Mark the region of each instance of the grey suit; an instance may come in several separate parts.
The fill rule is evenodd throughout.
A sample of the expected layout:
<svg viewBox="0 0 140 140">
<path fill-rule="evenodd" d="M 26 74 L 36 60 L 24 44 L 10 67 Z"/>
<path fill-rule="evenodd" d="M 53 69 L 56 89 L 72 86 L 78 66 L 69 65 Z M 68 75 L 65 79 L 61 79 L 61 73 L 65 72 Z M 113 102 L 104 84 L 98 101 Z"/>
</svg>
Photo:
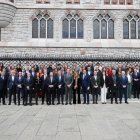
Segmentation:
<svg viewBox="0 0 140 140">
<path fill-rule="evenodd" d="M 66 98 L 66 104 L 68 104 L 68 98 L 69 100 L 69 104 L 71 104 L 72 96 L 72 91 L 73 79 L 73 75 L 71 75 L 65 74 L 64 77 L 65 88 Z M 71 84 L 71 85 L 69 88 L 68 85 L 69 85 Z"/>
</svg>

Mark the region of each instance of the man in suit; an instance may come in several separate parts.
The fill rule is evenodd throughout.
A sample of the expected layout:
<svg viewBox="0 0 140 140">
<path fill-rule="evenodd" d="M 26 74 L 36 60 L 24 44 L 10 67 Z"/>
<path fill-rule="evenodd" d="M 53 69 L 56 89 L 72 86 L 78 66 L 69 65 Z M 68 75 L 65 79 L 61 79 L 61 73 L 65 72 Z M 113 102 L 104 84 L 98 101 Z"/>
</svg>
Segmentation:
<svg viewBox="0 0 140 140">
<path fill-rule="evenodd" d="M 127 99 L 127 91 L 128 79 L 126 75 L 125 76 L 125 71 L 122 71 L 122 76 L 120 78 L 121 91 L 120 96 L 120 105 L 122 102 L 122 98 L 124 93 L 125 103 L 128 104 Z"/>
<path fill-rule="evenodd" d="M 0 77 L 0 102 L 1 104 L 1 99 L 2 97 L 2 101 L 3 105 L 7 105 L 5 103 L 5 93 L 6 79 L 5 73 L 6 72 L 2 71 Z"/>
<path fill-rule="evenodd" d="M 58 103 L 56 104 L 60 104 L 60 96 L 61 98 L 61 103 L 64 104 L 63 102 L 64 98 L 64 84 L 65 86 L 64 81 L 64 76 L 62 76 L 62 74 L 60 70 L 58 71 L 57 80 L 57 95 Z"/>
<path fill-rule="evenodd" d="M 9 92 L 9 104 L 7 105 L 11 105 L 11 99 L 13 94 L 14 98 L 14 103 L 16 106 L 16 81 L 15 70 L 13 70 L 12 69 L 11 74 L 8 79 L 7 84 L 7 89 Z"/>
<path fill-rule="evenodd" d="M 53 72 L 50 72 L 49 76 L 46 81 L 48 89 L 48 105 L 52 105 L 50 104 L 55 105 L 54 102 L 55 96 L 55 92 L 56 80 L 53 74 Z"/>
<path fill-rule="evenodd" d="M 109 85 L 111 92 L 111 104 L 113 104 L 113 99 L 115 96 L 115 103 L 118 104 L 117 98 L 118 96 L 117 97 L 118 89 L 119 84 L 118 86 L 119 83 L 119 80 L 117 75 L 116 74 L 116 70 L 112 70 L 112 74 L 109 78 Z"/>
<path fill-rule="evenodd" d="M 72 102 L 71 104 L 72 98 L 72 87 L 74 79 L 73 80 L 73 75 L 71 73 L 70 69 L 67 69 L 67 71 L 65 75 L 64 76 L 65 89 L 66 97 L 66 105 L 68 104 L 68 100 L 69 98 L 69 103 L 71 106 Z"/>
<path fill-rule="evenodd" d="M 47 69 L 44 69 L 44 72 L 41 78 L 42 82 L 42 94 L 43 92 L 42 99 L 42 104 L 44 104 L 44 101 L 46 95 L 46 104 L 48 104 L 48 100 L 47 89 L 48 89 L 46 81 L 47 77 Z"/>
<path fill-rule="evenodd" d="M 101 80 L 99 79 L 101 79 L 99 75 L 98 76 L 97 71 L 94 71 L 94 76 L 91 77 L 91 87 L 93 98 L 93 105 L 94 103 L 98 104 L 97 100 L 98 102 L 98 94 L 100 94 L 100 87 L 101 83 L 100 85 Z M 95 98 L 96 96 L 96 100 Z"/>
<path fill-rule="evenodd" d="M 28 100 L 28 95 L 29 97 L 29 103 L 31 107 L 32 105 L 32 92 L 33 84 L 33 80 L 30 73 L 28 71 L 27 76 L 28 77 L 24 79 L 25 90 L 24 99 L 23 97 L 24 102 L 23 100 L 23 105 L 25 105 L 26 107 Z"/>
<path fill-rule="evenodd" d="M 32 97 L 35 98 L 36 97 L 35 86 L 36 73 L 34 67 L 32 67 L 31 71 L 28 71 L 31 73 L 32 81 L 33 79 L 32 92 Z"/>
<path fill-rule="evenodd" d="M 16 87 L 18 99 L 18 105 L 20 105 L 20 101 L 21 95 L 25 94 L 23 93 L 24 83 L 24 76 L 23 78 L 21 70 L 18 74 L 18 77 L 16 79 L 16 85 L 17 89 Z"/>
<path fill-rule="evenodd" d="M 81 83 L 83 94 L 84 100 L 83 104 L 87 104 L 85 103 L 89 104 L 89 96 L 90 82 L 90 77 L 87 73 L 86 70 L 83 70 L 83 72 L 81 76 Z"/>
<path fill-rule="evenodd" d="M 132 75 L 133 81 L 134 94 L 134 98 L 138 98 L 139 100 L 139 93 L 140 89 L 139 91 L 140 85 L 139 86 L 140 82 L 140 74 L 135 67 L 134 72 Z"/>
</svg>

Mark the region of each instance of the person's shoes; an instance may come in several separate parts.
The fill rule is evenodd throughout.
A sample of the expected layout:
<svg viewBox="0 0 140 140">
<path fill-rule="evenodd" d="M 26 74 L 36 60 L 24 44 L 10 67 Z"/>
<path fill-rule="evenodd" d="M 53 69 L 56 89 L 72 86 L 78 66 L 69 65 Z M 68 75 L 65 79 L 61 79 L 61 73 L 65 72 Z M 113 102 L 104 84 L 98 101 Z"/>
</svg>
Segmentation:
<svg viewBox="0 0 140 140">
<path fill-rule="evenodd" d="M 122 102 L 119 103 L 122 104 Z"/>
<path fill-rule="evenodd" d="M 55 105 L 53 102 L 52 105 Z"/>
<path fill-rule="evenodd" d="M 113 102 L 110 103 L 113 104 Z"/>
<path fill-rule="evenodd" d="M 44 105 L 44 103 L 41 104 Z"/>
<path fill-rule="evenodd" d="M 72 105 L 72 103 L 68 103 L 71 105 Z"/>
<path fill-rule="evenodd" d="M 118 104 L 118 102 L 114 102 L 117 104 Z"/>
<path fill-rule="evenodd" d="M 38 103 L 35 104 L 38 105 Z"/>
<path fill-rule="evenodd" d="M 8 105 L 5 103 L 3 103 L 3 105 Z"/>
<path fill-rule="evenodd" d="M 61 104 L 64 105 L 64 103 Z"/>
<path fill-rule="evenodd" d="M 68 105 L 68 103 L 64 104 L 67 105 Z"/>
<path fill-rule="evenodd" d="M 20 104 L 17 105 L 20 106 Z"/>
<path fill-rule="evenodd" d="M 95 103 L 98 104 L 98 102 Z"/>
<path fill-rule="evenodd" d="M 88 102 L 87 105 L 89 104 Z"/>
<path fill-rule="evenodd" d="M 86 104 L 84 101 L 83 104 Z"/>
<path fill-rule="evenodd" d="M 58 106 L 60 103 L 57 103 Z"/>
<path fill-rule="evenodd" d="M 124 103 L 128 104 L 130 103 L 126 102 Z"/>
<path fill-rule="evenodd" d="M 11 105 L 11 103 L 7 104 L 10 105 Z"/>
</svg>

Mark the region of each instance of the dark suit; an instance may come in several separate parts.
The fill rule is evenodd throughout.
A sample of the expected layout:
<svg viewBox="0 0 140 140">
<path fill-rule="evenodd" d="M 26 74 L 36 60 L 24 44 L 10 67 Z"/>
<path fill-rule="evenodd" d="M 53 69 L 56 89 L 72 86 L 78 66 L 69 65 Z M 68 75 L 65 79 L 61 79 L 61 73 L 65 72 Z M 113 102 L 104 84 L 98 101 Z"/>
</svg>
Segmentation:
<svg viewBox="0 0 140 140">
<path fill-rule="evenodd" d="M 23 96 L 24 92 L 23 94 L 24 90 L 23 92 L 24 84 L 24 77 L 19 78 L 18 76 L 16 79 L 16 85 L 17 89 L 16 87 L 18 99 L 18 105 L 20 105 L 20 103 L 21 93 Z M 22 87 L 19 87 L 20 86 Z"/>
<path fill-rule="evenodd" d="M 32 105 L 32 92 L 33 84 L 33 80 L 31 76 L 30 79 L 26 78 L 24 80 L 25 90 L 24 99 L 23 97 L 24 102 L 23 100 L 24 105 L 27 105 L 28 99 L 28 95 L 29 97 L 29 104 Z"/>
<path fill-rule="evenodd" d="M 42 82 L 42 94 L 43 92 L 42 99 L 42 104 L 44 104 L 45 94 L 46 96 L 46 103 L 48 103 L 47 89 L 48 89 L 46 80 L 47 78 L 47 74 L 45 78 L 44 76 L 44 74 L 41 78 Z"/>
<path fill-rule="evenodd" d="M 127 103 L 127 91 L 128 79 L 126 75 L 124 78 L 121 76 L 120 79 L 121 92 L 120 95 L 120 103 L 122 103 L 122 97 L 124 93 L 125 103 Z M 124 88 L 124 86 L 125 86 L 125 87 Z"/>
<path fill-rule="evenodd" d="M 38 97 L 39 95 L 41 91 L 42 93 L 42 80 L 43 79 L 39 78 L 40 79 L 36 78 L 35 77 L 34 82 L 35 93 L 36 105 L 38 105 Z"/>
<path fill-rule="evenodd" d="M 72 98 L 72 94 L 73 80 L 73 75 L 71 75 L 65 74 L 64 77 L 65 86 L 66 100 L 66 104 L 68 104 L 68 98 L 69 100 L 69 104 L 71 104 Z M 71 85 L 69 88 L 68 85 L 69 85 L 71 84 Z"/>
<path fill-rule="evenodd" d="M 31 76 L 33 81 L 32 90 L 32 94 L 33 98 L 36 98 L 36 94 L 35 87 L 36 89 L 35 85 L 36 73 L 31 71 L 30 74 L 31 72 Z"/>
<path fill-rule="evenodd" d="M 86 75 L 82 74 L 81 77 L 81 83 L 83 94 L 84 99 L 84 103 L 88 103 L 89 105 L 89 94 L 88 89 L 90 86 L 90 77 L 87 73 Z"/>
<path fill-rule="evenodd" d="M 48 77 L 46 80 L 47 85 L 48 89 L 48 103 L 49 105 L 53 104 L 54 106 L 55 92 L 56 80 L 54 76 L 53 77 L 51 82 L 51 77 Z M 49 87 L 51 85 L 54 87 Z"/>
<path fill-rule="evenodd" d="M 57 94 L 58 104 L 60 104 L 60 96 L 61 98 L 61 102 L 63 105 L 64 97 L 64 84 L 65 86 L 64 80 L 64 76 L 59 76 L 61 77 L 60 79 L 58 75 L 56 79 L 57 85 Z M 59 85 L 61 85 L 60 89 L 59 86 Z"/>
<path fill-rule="evenodd" d="M 4 75 L 3 79 L 0 75 L 0 101 L 1 103 L 1 99 L 2 97 L 2 101 L 5 106 L 5 93 L 6 81 L 6 77 Z"/>
<path fill-rule="evenodd" d="M 115 101 L 117 104 L 117 100 L 118 94 L 117 96 L 119 85 L 119 77 L 115 75 L 114 80 L 112 74 L 109 79 L 109 85 L 111 92 L 111 103 L 113 103 L 113 99 L 115 96 Z"/>
<path fill-rule="evenodd" d="M 7 83 L 7 87 L 9 90 L 9 105 L 11 105 L 11 101 L 12 95 L 13 93 L 14 99 L 14 104 L 16 104 L 16 78 L 18 77 L 14 76 L 14 78 L 12 81 L 12 76 L 9 76 Z"/>
<path fill-rule="evenodd" d="M 133 73 L 132 78 L 133 78 L 133 82 L 134 94 L 134 98 L 138 98 L 139 99 L 140 85 L 140 73 L 134 74 L 136 73 Z"/>
<path fill-rule="evenodd" d="M 100 87 L 101 81 L 100 83 L 101 79 L 100 81 L 100 76 L 97 76 L 95 80 L 95 78 L 93 75 L 91 78 L 91 90 L 93 97 L 93 103 L 97 102 L 96 103 L 97 105 L 98 98 L 98 94 L 100 94 Z M 95 98 L 96 96 L 96 100 Z M 95 87 L 96 86 L 98 87 Z"/>
</svg>

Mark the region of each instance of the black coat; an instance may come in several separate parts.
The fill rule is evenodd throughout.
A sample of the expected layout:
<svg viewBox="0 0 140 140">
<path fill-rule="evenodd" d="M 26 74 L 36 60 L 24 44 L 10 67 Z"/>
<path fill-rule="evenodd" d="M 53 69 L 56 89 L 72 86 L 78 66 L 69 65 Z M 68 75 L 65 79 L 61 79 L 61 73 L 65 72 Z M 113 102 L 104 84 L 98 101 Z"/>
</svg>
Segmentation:
<svg viewBox="0 0 140 140">
<path fill-rule="evenodd" d="M 103 89 L 104 83 L 106 87 L 109 87 L 109 77 L 107 76 L 105 76 L 105 81 L 102 74 L 101 78 L 100 85 Z"/>
<path fill-rule="evenodd" d="M 39 79 L 35 78 L 34 81 L 34 86 L 36 90 L 42 89 L 42 79 L 40 77 Z"/>
</svg>

